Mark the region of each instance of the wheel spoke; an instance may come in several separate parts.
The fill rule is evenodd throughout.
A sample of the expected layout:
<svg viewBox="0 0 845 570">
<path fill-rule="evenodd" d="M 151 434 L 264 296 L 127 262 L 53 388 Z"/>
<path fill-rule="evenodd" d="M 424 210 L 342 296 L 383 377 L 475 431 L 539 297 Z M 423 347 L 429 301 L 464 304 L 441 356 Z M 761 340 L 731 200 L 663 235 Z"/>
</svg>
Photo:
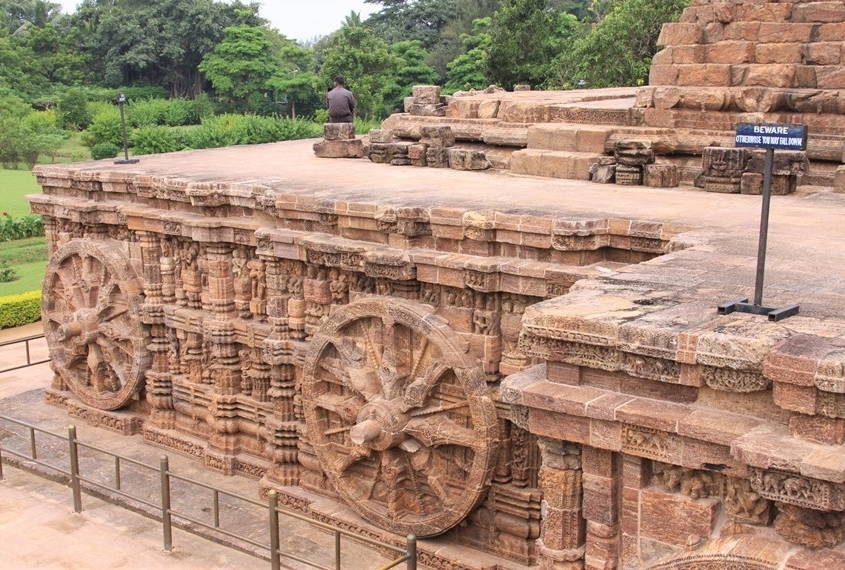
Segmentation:
<svg viewBox="0 0 845 570">
<path fill-rule="evenodd" d="M 315 399 L 315 404 L 319 407 L 328 410 L 337 414 L 346 422 L 354 422 L 358 413 L 363 405 L 363 400 L 359 397 L 352 397 L 336 394 L 322 394 Z"/>
<path fill-rule="evenodd" d="M 412 418 L 405 427 L 404 433 L 415 438 L 428 447 L 448 445 L 455 445 L 474 449 L 480 446 L 476 433 L 471 429 L 461 426 L 455 421 L 445 417 L 424 417 L 422 418 Z"/>
</svg>

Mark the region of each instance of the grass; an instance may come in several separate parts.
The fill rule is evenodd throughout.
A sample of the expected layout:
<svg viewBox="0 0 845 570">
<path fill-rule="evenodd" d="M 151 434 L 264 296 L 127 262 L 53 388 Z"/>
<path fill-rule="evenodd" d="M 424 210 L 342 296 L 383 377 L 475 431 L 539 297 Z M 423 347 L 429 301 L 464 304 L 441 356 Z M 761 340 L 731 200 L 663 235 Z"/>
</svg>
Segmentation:
<svg viewBox="0 0 845 570">
<path fill-rule="evenodd" d="M 17 294 L 40 289 L 45 272 L 47 261 L 47 254 L 46 239 L 42 237 L 4 242 L 0 242 L 0 258 L 5 260 L 16 270 L 17 278 L 13 281 L 5 283 L 0 283 L 0 297 Z"/>
<path fill-rule="evenodd" d="M 37 183 L 35 178 L 30 172 L 23 170 L 10 170 L 0 169 L 0 210 L 7 212 L 10 216 L 17 217 L 23 216 L 30 213 L 29 203 L 23 197 L 28 194 L 37 194 L 41 192 L 41 188 Z"/>
</svg>

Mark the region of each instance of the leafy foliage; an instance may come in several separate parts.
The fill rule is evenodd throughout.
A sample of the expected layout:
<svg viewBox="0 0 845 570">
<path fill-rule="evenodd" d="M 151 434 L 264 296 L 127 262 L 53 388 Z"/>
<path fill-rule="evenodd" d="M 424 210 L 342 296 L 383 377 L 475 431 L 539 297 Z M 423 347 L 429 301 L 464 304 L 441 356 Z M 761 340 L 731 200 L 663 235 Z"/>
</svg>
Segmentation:
<svg viewBox="0 0 845 570">
<path fill-rule="evenodd" d="M 628 0 L 616 3 L 604 19 L 586 36 L 577 40 L 563 58 L 560 70 L 561 82 L 571 85 L 580 80 L 585 80 L 590 88 L 644 84 L 647 80 L 652 57 L 657 50 L 656 41 L 663 23 L 677 20 L 684 8 L 689 4 L 689 0 Z"/>
<path fill-rule="evenodd" d="M 486 63 L 487 76 L 495 83 L 507 89 L 512 89 L 515 84 L 529 84 L 535 87 L 550 87 L 557 68 L 556 60 L 570 42 L 578 29 L 578 23 L 575 16 L 551 6 L 549 0 L 509 0 L 494 16 Z"/>
<path fill-rule="evenodd" d="M 20 326 L 38 321 L 41 317 L 41 290 L 20 294 L 0 297 L 0 329 Z"/>
<path fill-rule="evenodd" d="M 14 267 L 10 266 L 8 262 L 4 259 L 0 257 L 0 283 L 5 283 L 13 281 L 17 278 L 17 273 Z"/>
<path fill-rule="evenodd" d="M 33 237 L 44 236 L 44 226 L 43 217 L 36 215 L 28 215 L 20 217 L 11 216 L 4 212 L 0 216 L 0 241 L 9 241 L 23 239 Z"/>
<path fill-rule="evenodd" d="M 491 18 L 482 18 L 474 21 L 472 34 L 463 34 L 462 39 L 463 53 L 448 64 L 446 78 L 445 91 L 451 93 L 461 90 L 478 89 L 486 87 L 489 83 L 485 72 L 489 46 L 491 39 L 489 31 L 492 24 Z"/>
<path fill-rule="evenodd" d="M 134 130 L 129 140 L 130 145 L 132 146 L 136 154 L 152 154 L 173 152 L 181 149 L 176 137 L 170 128 L 161 126 L 146 126 Z"/>
<path fill-rule="evenodd" d="M 91 147 L 91 157 L 93 160 L 97 160 L 116 157 L 120 151 L 119 147 L 109 142 L 100 142 Z"/>
<path fill-rule="evenodd" d="M 57 109 L 57 123 L 61 128 L 69 130 L 84 130 L 90 123 L 92 118 L 88 105 L 88 100 L 87 96 L 83 91 L 76 89 L 72 89 L 67 92 L 59 101 Z"/>
</svg>

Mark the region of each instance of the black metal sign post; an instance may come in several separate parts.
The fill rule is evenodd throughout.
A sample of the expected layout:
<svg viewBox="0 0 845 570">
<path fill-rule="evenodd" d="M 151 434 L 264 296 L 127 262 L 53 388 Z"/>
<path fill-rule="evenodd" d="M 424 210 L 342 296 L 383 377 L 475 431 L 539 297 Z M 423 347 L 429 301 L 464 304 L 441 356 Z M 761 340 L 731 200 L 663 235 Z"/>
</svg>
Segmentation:
<svg viewBox="0 0 845 570">
<path fill-rule="evenodd" d="M 765 307 L 762 303 L 767 245 L 768 226 L 771 196 L 771 188 L 775 149 L 805 151 L 807 143 L 807 127 L 803 125 L 752 123 L 737 124 L 735 146 L 740 147 L 766 148 L 764 171 L 762 205 L 755 286 L 754 303 L 749 305 L 747 298 L 726 302 L 718 306 L 718 314 L 728 314 L 734 312 L 741 312 L 768 316 L 769 320 L 777 321 L 799 313 L 799 304 L 778 308 Z"/>
<path fill-rule="evenodd" d="M 124 108 L 126 101 L 126 97 L 124 93 L 119 93 L 117 100 L 120 111 L 124 157 L 123 159 L 114 160 L 115 164 L 134 164 L 139 162 L 139 159 L 130 159 L 128 155 L 128 149 L 126 128 Z"/>
</svg>

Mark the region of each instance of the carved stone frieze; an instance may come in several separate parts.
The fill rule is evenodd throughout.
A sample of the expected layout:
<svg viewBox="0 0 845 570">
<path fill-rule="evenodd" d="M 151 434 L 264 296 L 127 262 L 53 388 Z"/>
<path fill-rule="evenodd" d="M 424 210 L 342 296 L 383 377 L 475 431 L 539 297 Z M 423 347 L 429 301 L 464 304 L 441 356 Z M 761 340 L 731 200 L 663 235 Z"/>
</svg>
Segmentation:
<svg viewBox="0 0 845 570">
<path fill-rule="evenodd" d="M 767 525 L 771 517 L 771 502 L 755 491 L 748 480 L 728 476 L 726 490 L 725 507 L 727 515 L 734 521 L 742 524 Z"/>
<path fill-rule="evenodd" d="M 823 511 L 845 511 L 845 484 L 838 484 L 806 477 L 793 473 L 770 469 L 749 468 L 751 487 L 764 498 L 796 506 Z"/>
<path fill-rule="evenodd" d="M 719 368 L 712 366 L 701 366 L 702 379 L 713 389 L 730 392 L 745 393 L 760 391 L 768 389 L 770 382 L 761 372 L 744 370 L 738 370 L 730 368 Z"/>
<path fill-rule="evenodd" d="M 629 454 L 665 462 L 673 459 L 673 453 L 677 443 L 677 436 L 666 432 L 638 426 L 624 425 L 622 432 L 622 451 Z"/>
<path fill-rule="evenodd" d="M 620 365 L 620 369 L 629 375 L 650 380 L 676 384 L 680 382 L 681 366 L 677 361 L 651 357 L 628 353 L 623 353 Z"/>
</svg>

